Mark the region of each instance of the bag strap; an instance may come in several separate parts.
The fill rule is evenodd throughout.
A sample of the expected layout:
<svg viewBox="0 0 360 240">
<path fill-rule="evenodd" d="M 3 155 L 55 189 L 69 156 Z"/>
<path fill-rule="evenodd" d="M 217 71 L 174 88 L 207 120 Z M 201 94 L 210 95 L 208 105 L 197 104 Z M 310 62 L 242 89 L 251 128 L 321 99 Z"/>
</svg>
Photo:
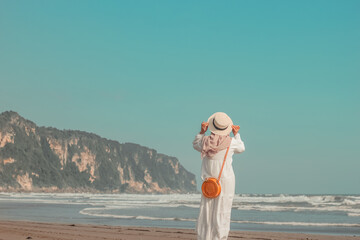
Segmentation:
<svg viewBox="0 0 360 240">
<path fill-rule="evenodd" d="M 219 183 L 220 179 L 223 169 L 227 155 L 230 147 L 230 145 L 227 149 L 223 162 L 221 170 L 219 174 L 219 176 L 217 180 L 218 180 Z"/>
</svg>

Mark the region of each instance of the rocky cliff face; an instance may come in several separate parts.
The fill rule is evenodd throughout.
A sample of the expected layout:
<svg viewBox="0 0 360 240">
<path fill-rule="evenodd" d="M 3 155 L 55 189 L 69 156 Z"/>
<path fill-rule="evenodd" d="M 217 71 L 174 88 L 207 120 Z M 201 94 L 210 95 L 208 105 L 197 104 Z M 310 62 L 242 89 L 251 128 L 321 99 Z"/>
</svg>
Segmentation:
<svg viewBox="0 0 360 240">
<path fill-rule="evenodd" d="M 196 183 L 195 176 L 184 168 L 176 158 L 160 154 L 155 150 L 131 143 L 121 144 L 115 141 L 104 139 L 97 135 L 81 131 L 61 130 L 53 128 L 37 127 L 34 123 L 23 118 L 14 112 L 5 112 L 0 115 L 0 191 L 73 192 L 102 192 L 115 193 L 119 192 L 138 193 L 179 193 L 196 192 Z"/>
</svg>

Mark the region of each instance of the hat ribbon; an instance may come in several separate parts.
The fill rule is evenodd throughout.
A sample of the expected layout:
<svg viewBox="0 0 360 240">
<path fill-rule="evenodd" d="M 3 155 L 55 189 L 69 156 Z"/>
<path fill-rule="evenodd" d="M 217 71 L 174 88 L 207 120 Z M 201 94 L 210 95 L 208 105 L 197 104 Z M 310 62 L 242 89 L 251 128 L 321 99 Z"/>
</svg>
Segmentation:
<svg viewBox="0 0 360 240">
<path fill-rule="evenodd" d="M 228 126 L 224 128 L 220 128 L 216 126 L 215 122 L 215 118 L 213 118 L 213 126 L 218 130 L 222 131 L 228 128 Z"/>
</svg>

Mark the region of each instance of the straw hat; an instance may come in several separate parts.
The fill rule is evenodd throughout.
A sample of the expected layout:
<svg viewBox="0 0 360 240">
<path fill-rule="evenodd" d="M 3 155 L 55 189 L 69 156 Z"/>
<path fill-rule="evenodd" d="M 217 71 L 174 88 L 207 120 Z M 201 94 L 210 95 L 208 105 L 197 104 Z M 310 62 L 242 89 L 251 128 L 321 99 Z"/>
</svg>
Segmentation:
<svg viewBox="0 0 360 240">
<path fill-rule="evenodd" d="M 221 112 L 217 112 L 215 113 L 209 117 L 208 122 L 209 123 L 208 127 L 211 132 L 218 135 L 222 135 L 224 136 L 230 134 L 230 133 L 232 130 L 233 121 L 231 119 L 226 113 Z"/>
</svg>

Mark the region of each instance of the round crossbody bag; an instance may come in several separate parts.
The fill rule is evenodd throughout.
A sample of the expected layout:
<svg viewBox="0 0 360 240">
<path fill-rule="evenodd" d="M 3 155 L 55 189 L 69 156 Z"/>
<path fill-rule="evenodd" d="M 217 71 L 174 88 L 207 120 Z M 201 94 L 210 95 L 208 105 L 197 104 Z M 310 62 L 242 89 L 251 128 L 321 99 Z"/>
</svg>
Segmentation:
<svg viewBox="0 0 360 240">
<path fill-rule="evenodd" d="M 214 198 L 218 197 L 221 192 L 220 178 L 222 173 L 225 162 L 229 149 L 230 145 L 227 149 L 223 162 L 221 170 L 217 179 L 213 177 L 206 178 L 202 184 L 202 187 L 201 187 L 203 195 L 208 198 Z"/>
</svg>

